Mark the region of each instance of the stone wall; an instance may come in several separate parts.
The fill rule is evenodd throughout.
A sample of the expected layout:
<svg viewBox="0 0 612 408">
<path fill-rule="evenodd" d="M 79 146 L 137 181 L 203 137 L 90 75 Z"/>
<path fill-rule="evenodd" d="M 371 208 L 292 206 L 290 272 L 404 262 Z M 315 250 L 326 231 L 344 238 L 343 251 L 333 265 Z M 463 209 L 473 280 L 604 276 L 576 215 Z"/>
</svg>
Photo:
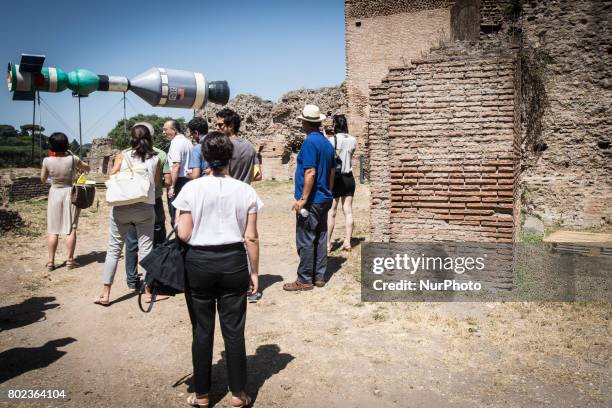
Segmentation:
<svg viewBox="0 0 612 408">
<path fill-rule="evenodd" d="M 88 162 L 91 168 L 91 173 L 98 174 L 108 174 L 108 172 L 112 167 L 114 156 L 118 150 L 113 148 L 112 141 L 110 138 L 97 138 L 92 141 L 92 146 L 88 153 L 86 161 Z"/>
<path fill-rule="evenodd" d="M 523 170 L 521 184 L 525 210 L 539 217 L 547 224 L 559 223 L 566 226 L 585 227 L 612 223 L 612 151 L 610 147 L 612 135 L 612 0 L 591 1 L 577 0 L 570 2 L 547 1 L 523 2 L 522 19 L 522 65 L 524 88 Z"/>
<path fill-rule="evenodd" d="M 453 2 L 445 1 L 431 1 L 415 2 L 403 1 L 395 2 L 373 1 L 350 1 L 346 0 L 346 83 L 349 108 L 349 131 L 359 140 L 359 151 L 365 152 L 367 142 L 365 129 L 369 111 L 369 87 L 379 84 L 388 72 L 389 66 L 408 65 L 410 60 L 419 58 L 433 46 L 448 40 L 450 33 L 450 6 Z"/>
<path fill-rule="evenodd" d="M 9 197 L 9 201 L 18 201 L 47 196 L 51 184 L 42 184 L 40 181 L 40 177 L 36 176 L 30 177 L 19 177 L 13 180 L 10 190 Z"/>
<path fill-rule="evenodd" d="M 381 86 L 373 88 L 370 101 L 373 111 L 368 127 L 370 135 L 372 210 L 372 239 L 386 241 L 417 241 L 450 240 L 490 242 L 511 242 L 515 233 L 514 223 L 517 216 L 513 198 L 516 193 L 516 174 L 518 170 L 517 139 L 518 108 L 516 83 L 517 61 L 514 51 L 500 52 L 498 48 L 487 49 L 469 48 L 462 54 L 459 48 L 441 50 L 426 59 L 412 61 L 413 67 L 393 67 Z"/>
<path fill-rule="evenodd" d="M 329 128 L 331 124 L 331 115 L 348 112 L 344 86 L 313 89 L 303 89 L 289 92 L 285 94 L 275 103 L 265 100 L 253 95 L 238 95 L 225 106 L 235 110 L 241 117 L 242 121 L 240 135 L 250 141 L 255 147 L 259 154 L 262 163 L 263 175 L 264 180 L 292 180 L 295 167 L 295 157 L 303 141 L 304 135 L 301 129 L 301 123 L 297 118 L 301 113 L 305 104 L 316 104 L 328 117 L 323 126 Z M 216 113 L 224 107 L 212 104 L 204 110 L 197 113 L 201 115 L 207 115 L 209 123 L 214 123 Z"/>
</svg>

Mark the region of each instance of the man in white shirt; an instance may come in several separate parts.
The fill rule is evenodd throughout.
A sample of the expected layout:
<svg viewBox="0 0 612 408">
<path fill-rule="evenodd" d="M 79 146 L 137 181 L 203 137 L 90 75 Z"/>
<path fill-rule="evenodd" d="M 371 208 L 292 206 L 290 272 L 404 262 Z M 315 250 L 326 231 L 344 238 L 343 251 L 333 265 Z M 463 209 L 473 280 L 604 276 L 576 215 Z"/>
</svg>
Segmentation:
<svg viewBox="0 0 612 408">
<path fill-rule="evenodd" d="M 171 225 L 174 225 L 176 211 L 172 203 L 181 190 L 184 185 L 190 180 L 187 175 L 188 173 L 188 167 L 193 146 L 192 142 L 182 134 L 181 126 L 178 121 L 172 119 L 165 122 L 163 126 L 163 133 L 166 139 L 170 141 L 170 146 L 167 157 L 171 173 L 171 181 L 169 186 L 167 186 L 169 209 L 171 220 Z"/>
</svg>

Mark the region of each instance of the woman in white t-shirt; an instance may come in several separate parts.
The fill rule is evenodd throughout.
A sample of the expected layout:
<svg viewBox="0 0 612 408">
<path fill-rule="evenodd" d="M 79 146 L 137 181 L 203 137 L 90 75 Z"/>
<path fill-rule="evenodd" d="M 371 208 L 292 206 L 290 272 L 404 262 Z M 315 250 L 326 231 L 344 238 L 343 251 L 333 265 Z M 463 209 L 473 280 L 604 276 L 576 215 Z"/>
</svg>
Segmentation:
<svg viewBox="0 0 612 408">
<path fill-rule="evenodd" d="M 245 393 L 246 381 L 246 356 L 244 335 L 247 296 L 256 293 L 258 288 L 259 246 L 257 227 L 257 213 L 263 204 L 251 186 L 228 176 L 228 165 L 233 153 L 233 145 L 230 139 L 220 132 L 211 132 L 206 137 L 202 147 L 202 152 L 212 171 L 210 175 L 193 180 L 186 184 L 173 202 L 178 214 L 176 226 L 178 238 L 187 243 L 185 258 L 186 288 L 185 296 L 193 328 L 193 356 L 195 393 L 189 397 L 188 402 L 193 405 L 207 406 L 211 381 L 211 372 L 215 318 L 215 308 L 217 308 L 226 350 L 229 388 L 232 394 L 231 405 L 235 407 L 248 406 L 252 399 Z"/>
<path fill-rule="evenodd" d="M 155 200 L 155 186 L 160 183 L 161 175 L 161 167 L 156 153 L 153 149 L 153 143 L 151 135 L 151 124 L 136 124 L 131 131 L 131 148 L 117 154 L 110 174 L 112 175 L 131 166 L 135 171 L 145 173 L 149 180 L 148 195 L 146 201 L 120 206 L 114 206 L 110 208 L 109 241 L 103 271 L 103 293 L 93 302 L 103 306 L 110 306 L 110 293 L 118 263 L 130 225 L 135 227 L 138 238 L 138 259 L 141 260 L 152 251 L 155 214 L 154 208 Z M 143 277 L 146 271 L 139 266 L 139 270 Z"/>
<path fill-rule="evenodd" d="M 334 180 L 333 191 L 333 201 L 332 206 L 328 214 L 328 228 L 327 243 L 328 253 L 332 248 L 332 237 L 338 205 L 340 202 L 344 214 L 346 233 L 342 247 L 343 251 L 351 251 L 351 240 L 353 229 L 353 222 L 352 203 L 356 185 L 354 177 L 352 173 L 352 159 L 357 143 L 356 139 L 348 133 L 348 127 L 345 115 L 334 115 L 333 119 L 334 131 L 334 136 L 329 137 L 328 139 L 335 149 L 335 156 L 341 159 L 342 163 L 341 172 L 336 171 Z"/>
</svg>

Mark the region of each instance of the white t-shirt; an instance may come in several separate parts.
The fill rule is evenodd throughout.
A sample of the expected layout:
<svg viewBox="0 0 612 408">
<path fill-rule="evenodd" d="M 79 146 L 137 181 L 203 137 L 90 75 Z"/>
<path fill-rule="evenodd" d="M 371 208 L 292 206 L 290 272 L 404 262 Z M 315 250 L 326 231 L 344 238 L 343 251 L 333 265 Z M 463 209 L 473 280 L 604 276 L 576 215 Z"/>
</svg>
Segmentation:
<svg viewBox="0 0 612 408">
<path fill-rule="evenodd" d="M 352 157 L 354 152 L 356 148 L 357 143 L 356 138 L 348 134 L 344 133 L 339 133 L 335 135 L 337 140 L 336 145 L 336 153 L 342 161 L 342 173 L 348 173 L 352 171 Z M 334 136 L 328 137 L 328 139 L 334 147 Z"/>
<path fill-rule="evenodd" d="M 134 171 L 136 172 L 145 174 L 148 179 L 150 184 L 149 187 L 147 200 L 144 203 L 155 205 L 155 176 L 159 159 L 157 155 L 155 155 L 147 159 L 143 163 L 139 156 L 132 156 L 132 149 L 127 149 L 122 152 L 123 156 L 122 162 L 120 167 L 120 171 L 123 171 L 129 168 L 128 161 L 129 161 Z"/>
<path fill-rule="evenodd" d="M 170 168 L 172 168 L 172 164 L 181 162 L 178 177 L 186 177 L 189 170 L 189 163 L 193 146 L 192 142 L 183 135 L 178 133 L 171 141 L 167 157 Z"/>
<path fill-rule="evenodd" d="M 205 176 L 191 181 L 186 184 L 172 203 L 177 210 L 190 211 L 192 215 L 194 227 L 188 244 L 196 246 L 222 245 L 240 242 L 244 242 L 244 234 L 246 229 L 248 214 L 256 213 L 263 207 L 263 203 L 250 185 L 230 177 Z"/>
</svg>

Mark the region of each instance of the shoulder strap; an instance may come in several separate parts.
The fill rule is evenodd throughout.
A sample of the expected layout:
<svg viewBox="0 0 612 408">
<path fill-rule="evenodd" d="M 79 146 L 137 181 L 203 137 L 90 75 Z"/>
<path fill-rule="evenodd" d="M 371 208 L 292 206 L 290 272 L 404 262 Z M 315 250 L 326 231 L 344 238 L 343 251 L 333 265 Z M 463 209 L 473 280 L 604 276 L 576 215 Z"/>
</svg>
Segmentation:
<svg viewBox="0 0 612 408">
<path fill-rule="evenodd" d="M 75 158 L 73 154 L 71 153 L 72 160 L 71 171 L 71 184 L 74 184 L 75 180 L 74 179 L 75 161 Z"/>
</svg>

